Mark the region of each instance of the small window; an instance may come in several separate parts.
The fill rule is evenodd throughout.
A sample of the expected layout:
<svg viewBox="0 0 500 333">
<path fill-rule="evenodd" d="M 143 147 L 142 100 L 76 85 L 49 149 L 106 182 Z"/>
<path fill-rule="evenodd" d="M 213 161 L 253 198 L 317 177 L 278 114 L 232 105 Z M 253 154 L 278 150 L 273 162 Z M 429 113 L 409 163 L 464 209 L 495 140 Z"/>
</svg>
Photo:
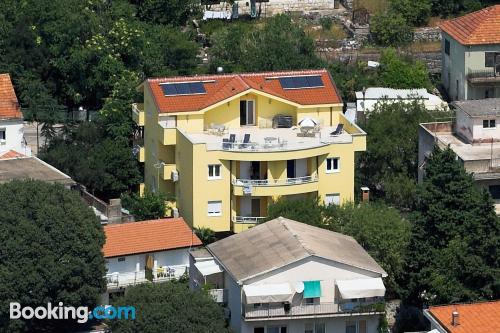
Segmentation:
<svg viewBox="0 0 500 333">
<path fill-rule="evenodd" d="M 335 193 L 333 194 L 327 194 L 326 193 L 324 202 L 326 206 L 334 204 L 335 205 L 340 205 L 340 195 L 339 193 Z"/>
<path fill-rule="evenodd" d="M 490 119 L 488 120 L 483 120 L 483 128 L 495 128 L 496 126 L 496 120 L 494 119 Z"/>
<path fill-rule="evenodd" d="M 304 333 L 314 333 L 314 324 L 310 323 L 306 323 L 305 326 Z"/>
<path fill-rule="evenodd" d="M 326 333 L 326 324 L 324 323 L 316 323 L 315 326 L 315 333 Z"/>
<path fill-rule="evenodd" d="M 312 305 L 316 303 L 316 301 L 315 303 L 316 298 L 305 298 L 305 304 L 308 305 Z"/>
<path fill-rule="evenodd" d="M 208 201 L 208 216 L 221 216 L 222 214 L 222 201 Z"/>
<path fill-rule="evenodd" d="M 356 323 L 346 323 L 346 331 L 344 332 L 349 333 L 357 333 L 357 330 Z"/>
<path fill-rule="evenodd" d="M 208 178 L 209 180 L 216 179 L 221 179 L 221 165 L 219 164 L 215 164 L 217 165 L 208 165 Z"/>
<path fill-rule="evenodd" d="M 287 327 L 285 326 L 267 326 L 267 333 L 286 333 L 287 331 Z"/>
<path fill-rule="evenodd" d="M 6 129 L 4 128 L 0 128 L 0 143 L 5 143 L 6 137 Z"/>
<path fill-rule="evenodd" d="M 123 262 L 127 259 L 124 257 L 119 257 L 118 260 L 118 262 Z"/>
<path fill-rule="evenodd" d="M 494 67 L 495 65 L 495 56 L 496 52 L 485 52 L 485 67 Z"/>
<path fill-rule="evenodd" d="M 340 158 L 336 157 L 332 158 L 327 158 L 326 161 L 327 165 L 326 168 L 326 172 L 328 173 L 339 172 L 340 170 Z"/>
<path fill-rule="evenodd" d="M 255 327 L 254 329 L 254 333 L 265 333 L 265 331 L 264 327 Z"/>
<path fill-rule="evenodd" d="M 450 55 L 450 41 L 446 39 L 445 40 L 445 53 L 446 55 Z"/>
</svg>

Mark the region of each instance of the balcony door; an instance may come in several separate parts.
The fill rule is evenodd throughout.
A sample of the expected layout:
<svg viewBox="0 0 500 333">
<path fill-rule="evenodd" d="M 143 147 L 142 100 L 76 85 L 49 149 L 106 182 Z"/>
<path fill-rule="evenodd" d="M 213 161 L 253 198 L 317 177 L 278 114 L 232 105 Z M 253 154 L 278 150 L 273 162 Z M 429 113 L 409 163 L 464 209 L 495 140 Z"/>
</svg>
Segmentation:
<svg viewBox="0 0 500 333">
<path fill-rule="evenodd" d="M 256 198 L 258 199 L 252 199 L 251 202 L 251 216 L 254 217 L 259 217 L 261 216 L 260 211 L 260 198 Z"/>
<path fill-rule="evenodd" d="M 296 178 L 296 160 L 287 160 L 287 178 Z"/>
<path fill-rule="evenodd" d="M 240 125 L 243 126 L 252 126 L 256 125 L 255 108 L 255 101 L 253 100 L 241 100 L 240 103 Z"/>
</svg>

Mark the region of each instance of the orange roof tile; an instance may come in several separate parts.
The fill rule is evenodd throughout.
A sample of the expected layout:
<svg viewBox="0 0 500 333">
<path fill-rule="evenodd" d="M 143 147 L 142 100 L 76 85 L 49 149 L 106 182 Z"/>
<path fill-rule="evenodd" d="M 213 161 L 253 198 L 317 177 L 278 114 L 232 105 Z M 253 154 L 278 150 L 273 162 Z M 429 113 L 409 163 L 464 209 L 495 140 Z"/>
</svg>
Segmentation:
<svg viewBox="0 0 500 333">
<path fill-rule="evenodd" d="M 6 159 L 13 158 L 24 157 L 26 156 L 13 150 L 10 150 L 3 153 L 0 153 L 0 159 Z"/>
<path fill-rule="evenodd" d="M 447 332 L 452 333 L 500 333 L 500 300 L 497 301 L 467 304 L 460 304 L 441 306 L 433 306 L 429 308 L 429 312 Z M 453 326 L 451 322 L 452 318 L 452 314 L 456 310 L 459 314 L 459 325 Z"/>
<path fill-rule="evenodd" d="M 0 74 L 0 119 L 17 119 L 22 118 L 22 114 L 20 108 L 9 74 Z"/>
<path fill-rule="evenodd" d="M 143 253 L 154 252 L 186 247 L 203 245 L 199 239 L 191 230 L 182 218 L 170 218 L 163 219 L 108 225 L 104 226 L 104 230 L 106 237 L 106 241 L 103 248 L 104 258 Z"/>
<path fill-rule="evenodd" d="M 500 44 L 500 5 L 495 5 L 466 15 L 461 17 L 445 21 L 438 26 L 447 33 L 461 44 L 464 45 Z"/>
<path fill-rule="evenodd" d="M 166 113 L 198 111 L 243 92 L 252 89 L 266 93 L 301 105 L 332 104 L 342 103 L 342 100 L 332 79 L 328 71 L 324 69 L 320 70 L 312 70 L 254 73 L 229 74 L 163 78 L 150 78 L 146 82 L 152 93 L 158 107 L 160 113 Z M 162 83 L 175 82 L 194 82 L 197 81 L 215 81 L 204 83 L 206 94 L 171 96 L 165 96 L 160 86 Z M 321 75 L 324 87 L 294 89 L 283 89 L 276 78 L 287 76 L 300 76 L 303 75 Z"/>
</svg>

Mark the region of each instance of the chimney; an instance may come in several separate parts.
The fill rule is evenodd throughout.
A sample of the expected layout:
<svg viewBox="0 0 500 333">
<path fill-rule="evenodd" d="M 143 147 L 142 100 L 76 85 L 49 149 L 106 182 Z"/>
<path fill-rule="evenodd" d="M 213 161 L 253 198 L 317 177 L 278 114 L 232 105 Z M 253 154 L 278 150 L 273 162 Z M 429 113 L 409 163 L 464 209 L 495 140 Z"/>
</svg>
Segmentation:
<svg viewBox="0 0 500 333">
<path fill-rule="evenodd" d="M 453 311 L 452 314 L 452 326 L 458 326 L 459 324 L 459 315 L 458 311 Z"/>
<path fill-rule="evenodd" d="M 369 202 L 369 196 L 370 190 L 369 188 L 364 186 L 365 187 L 361 187 L 362 195 L 362 202 L 367 203 L 365 202 Z"/>
<path fill-rule="evenodd" d="M 121 200 L 119 199 L 110 199 L 110 202 L 108 208 L 108 219 L 109 223 L 121 223 L 122 221 L 122 213 L 121 208 L 122 210 Z"/>
</svg>

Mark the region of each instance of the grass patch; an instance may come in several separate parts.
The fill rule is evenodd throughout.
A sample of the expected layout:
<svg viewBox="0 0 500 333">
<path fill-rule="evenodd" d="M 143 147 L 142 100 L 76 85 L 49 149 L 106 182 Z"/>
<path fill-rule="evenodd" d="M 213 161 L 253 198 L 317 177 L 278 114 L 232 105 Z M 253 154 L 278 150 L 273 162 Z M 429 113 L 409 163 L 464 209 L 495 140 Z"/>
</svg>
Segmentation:
<svg viewBox="0 0 500 333">
<path fill-rule="evenodd" d="M 369 13 L 373 15 L 374 14 L 384 11 L 388 8 L 389 4 L 389 0 L 355 0 L 353 5 L 354 9 L 364 8 L 368 10 Z"/>
</svg>

